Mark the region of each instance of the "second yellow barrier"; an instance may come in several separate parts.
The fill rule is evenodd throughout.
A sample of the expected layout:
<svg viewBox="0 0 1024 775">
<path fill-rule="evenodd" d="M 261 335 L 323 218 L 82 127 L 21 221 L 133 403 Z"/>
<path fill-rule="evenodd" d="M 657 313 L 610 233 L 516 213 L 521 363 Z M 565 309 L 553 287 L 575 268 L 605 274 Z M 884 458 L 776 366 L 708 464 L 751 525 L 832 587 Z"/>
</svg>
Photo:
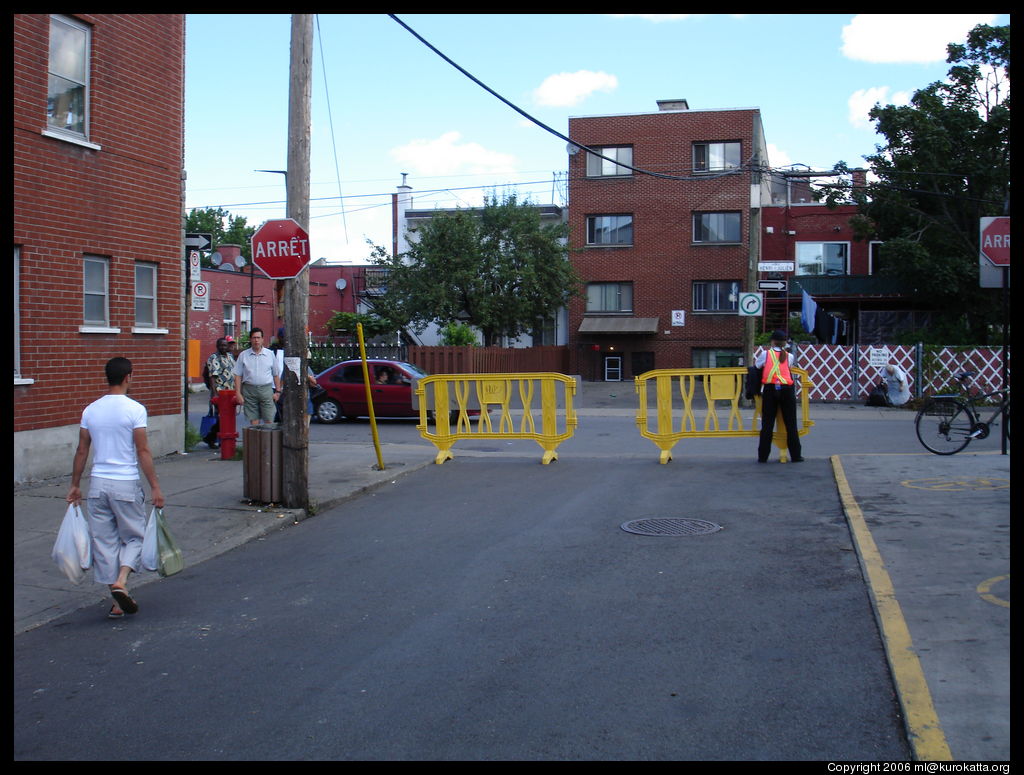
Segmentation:
<svg viewBox="0 0 1024 775">
<path fill-rule="evenodd" d="M 635 387 L 640 399 L 636 421 L 642 436 L 651 440 L 661 450 L 660 461 L 663 465 L 672 459 L 671 450 L 679 440 L 689 437 L 748 437 L 760 435 L 761 397 L 756 397 L 749 423 L 745 423 L 740 408 L 740 401 L 743 395 L 747 370 L 743 367 L 733 368 L 667 369 L 649 371 L 635 378 Z M 797 381 L 800 411 L 798 434 L 805 435 L 813 424 L 809 417 L 809 390 L 813 385 L 805 369 L 793 368 L 792 372 Z M 780 461 L 787 462 L 786 432 L 780 414 L 776 422 L 772 441 L 780 450 Z M 650 398 L 656 399 L 653 419 L 648 411 Z M 695 410 L 702 411 L 706 407 L 703 423 L 698 422 Z M 654 385 L 653 395 L 648 392 L 651 381 Z"/>
<path fill-rule="evenodd" d="M 555 373 L 499 373 L 486 374 L 433 375 L 420 379 L 415 392 L 419 401 L 420 421 L 417 427 L 423 437 L 434 444 L 439 450 L 435 463 L 440 464 L 452 458 L 451 447 L 459 439 L 527 439 L 536 441 L 545 451 L 541 462 L 546 465 L 557 458 L 556 447 L 563 441 L 573 435 L 577 422 L 573 401 L 577 385 L 572 377 Z"/>
</svg>

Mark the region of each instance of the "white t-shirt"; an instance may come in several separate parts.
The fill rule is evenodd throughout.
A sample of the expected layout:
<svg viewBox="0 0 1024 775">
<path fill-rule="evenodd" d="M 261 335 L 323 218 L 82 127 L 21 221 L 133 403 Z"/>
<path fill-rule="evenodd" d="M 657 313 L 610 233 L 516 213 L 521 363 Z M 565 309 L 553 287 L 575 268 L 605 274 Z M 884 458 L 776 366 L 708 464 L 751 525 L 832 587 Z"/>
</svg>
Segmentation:
<svg viewBox="0 0 1024 775">
<path fill-rule="evenodd" d="M 147 412 L 143 405 L 124 395 L 108 394 L 90 404 L 82 413 L 81 427 L 89 431 L 92 443 L 93 457 L 92 476 L 121 480 L 134 480 L 139 478 L 137 455 L 133 435 L 134 428 L 147 428 Z"/>
<path fill-rule="evenodd" d="M 904 404 L 910 400 L 910 394 L 908 380 L 904 372 L 898 367 L 894 367 L 893 374 L 889 375 L 887 371 L 883 369 L 882 375 L 887 384 L 887 391 L 889 402 L 894 406 L 899 406 Z"/>
</svg>

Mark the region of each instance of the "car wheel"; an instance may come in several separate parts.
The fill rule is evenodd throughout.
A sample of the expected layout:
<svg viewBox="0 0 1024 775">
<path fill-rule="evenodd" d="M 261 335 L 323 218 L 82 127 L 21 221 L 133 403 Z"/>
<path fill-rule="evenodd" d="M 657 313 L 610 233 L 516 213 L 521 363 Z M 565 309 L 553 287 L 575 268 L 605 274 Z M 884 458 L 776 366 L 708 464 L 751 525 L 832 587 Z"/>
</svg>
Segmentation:
<svg viewBox="0 0 1024 775">
<path fill-rule="evenodd" d="M 321 422 L 328 423 L 337 423 L 342 415 L 342 410 L 338 403 L 333 399 L 327 398 L 318 403 L 316 407 L 316 416 Z"/>
</svg>

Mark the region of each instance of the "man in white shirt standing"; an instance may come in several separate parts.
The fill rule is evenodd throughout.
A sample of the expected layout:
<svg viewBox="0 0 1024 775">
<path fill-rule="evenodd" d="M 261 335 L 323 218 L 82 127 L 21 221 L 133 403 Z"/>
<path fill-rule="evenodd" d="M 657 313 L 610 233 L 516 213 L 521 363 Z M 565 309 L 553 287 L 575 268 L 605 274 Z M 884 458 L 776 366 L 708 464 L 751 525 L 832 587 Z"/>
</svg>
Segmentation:
<svg viewBox="0 0 1024 775">
<path fill-rule="evenodd" d="M 111 619 L 138 612 L 138 606 L 127 590 L 127 580 L 130 573 L 139 569 L 146 521 L 144 493 L 139 481 L 139 467 L 149 481 L 152 505 L 162 509 L 165 500 L 160 488 L 147 438 L 147 413 L 144 406 L 128 397 L 132 380 L 132 364 L 127 358 L 117 357 L 107 362 L 105 370 L 109 388 L 107 394 L 89 405 L 82 414 L 78 445 L 74 459 L 71 484 L 66 500 L 77 505 L 82 499 L 80 484 L 91 449 L 93 456 L 87 511 L 92 537 L 94 581 L 108 585 L 115 602 L 108 615 Z"/>
<path fill-rule="evenodd" d="M 273 423 L 276 412 L 275 402 L 281 397 L 281 369 L 275 353 L 263 347 L 263 330 L 257 327 L 250 330 L 250 348 L 243 351 L 237 356 L 234 369 L 235 395 L 235 403 L 243 406 L 243 411 L 250 424 Z"/>
</svg>

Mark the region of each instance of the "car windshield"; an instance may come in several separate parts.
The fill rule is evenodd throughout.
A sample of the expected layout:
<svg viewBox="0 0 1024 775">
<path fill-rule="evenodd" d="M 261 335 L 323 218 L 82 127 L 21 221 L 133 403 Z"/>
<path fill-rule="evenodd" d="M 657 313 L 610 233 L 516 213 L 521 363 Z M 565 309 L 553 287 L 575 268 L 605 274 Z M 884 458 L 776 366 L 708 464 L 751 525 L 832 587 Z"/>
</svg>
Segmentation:
<svg viewBox="0 0 1024 775">
<path fill-rule="evenodd" d="M 401 367 L 413 376 L 417 378 L 423 378 L 429 375 L 419 367 L 409 363 L 403 362 L 395 362 Z"/>
</svg>

